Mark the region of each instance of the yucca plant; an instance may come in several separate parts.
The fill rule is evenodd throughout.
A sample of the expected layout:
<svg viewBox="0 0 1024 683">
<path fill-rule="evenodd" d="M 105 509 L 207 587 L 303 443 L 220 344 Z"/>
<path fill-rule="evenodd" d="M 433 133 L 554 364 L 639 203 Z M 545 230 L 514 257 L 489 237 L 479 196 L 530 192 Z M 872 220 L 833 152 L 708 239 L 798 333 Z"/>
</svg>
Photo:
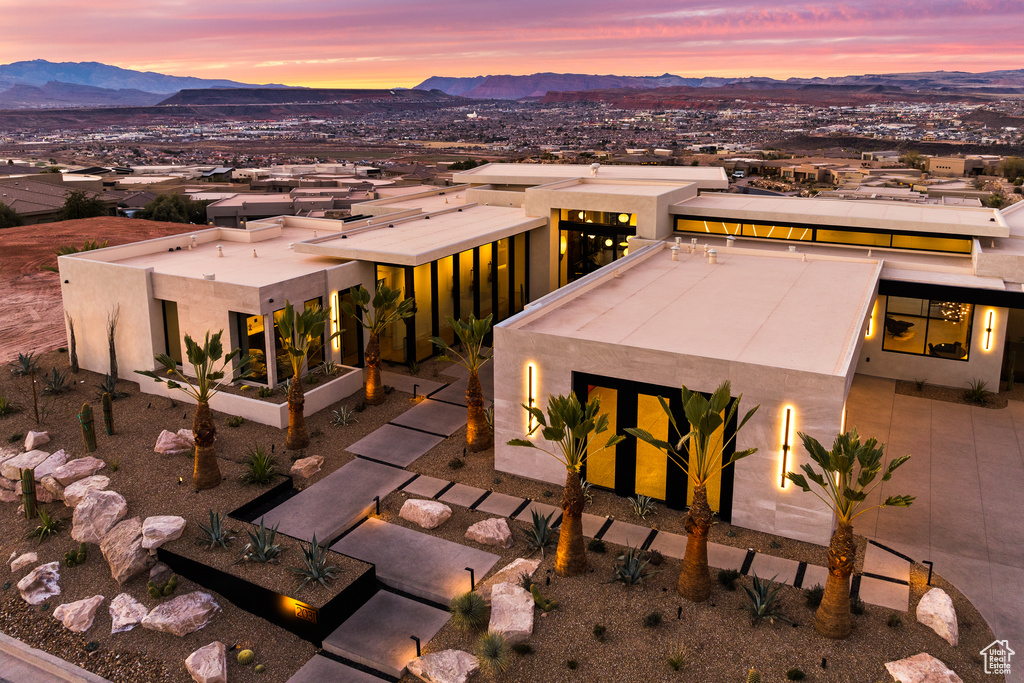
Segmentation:
<svg viewBox="0 0 1024 683">
<path fill-rule="evenodd" d="M 684 652 L 682 650 L 678 650 L 669 655 L 667 662 L 670 668 L 674 671 L 679 671 L 684 667 L 686 660 Z"/>
<path fill-rule="evenodd" d="M 197 544 L 206 545 L 211 549 L 218 546 L 224 548 L 235 538 L 232 531 L 223 526 L 224 518 L 221 514 L 216 512 L 211 509 L 209 513 L 210 524 L 207 526 L 201 523 L 197 524 L 203 533 L 197 540 Z"/>
<path fill-rule="evenodd" d="M 40 544 L 48 537 L 55 535 L 63 528 L 64 521 L 58 518 L 52 517 L 44 507 L 38 507 L 39 525 L 29 532 L 28 538 L 37 538 Z"/>
<path fill-rule="evenodd" d="M 987 398 L 993 393 L 987 389 L 987 383 L 979 378 L 970 382 L 964 393 L 964 398 L 968 403 L 982 406 L 986 404 Z"/>
<path fill-rule="evenodd" d="M 300 577 L 298 588 L 302 588 L 311 583 L 318 583 L 326 588 L 340 570 L 339 566 L 327 565 L 328 559 L 327 549 L 320 546 L 314 533 L 312 540 L 309 544 L 302 545 L 304 565 L 300 567 L 294 567 L 290 569 Z"/>
<path fill-rule="evenodd" d="M 262 445 L 257 445 L 249 450 L 247 463 L 248 471 L 243 474 L 241 478 L 244 483 L 261 485 L 266 484 L 273 480 L 276 473 L 274 456 Z"/>
<path fill-rule="evenodd" d="M 759 578 L 755 573 L 753 577 L 752 588 L 742 586 L 749 600 L 745 606 L 750 615 L 752 625 L 757 626 L 761 621 L 768 620 L 771 624 L 778 620 L 793 624 L 792 620 L 782 614 L 779 610 L 781 599 L 779 593 L 785 584 L 775 583 L 775 577 L 769 580 Z"/>
<path fill-rule="evenodd" d="M 533 552 L 540 551 L 543 559 L 545 555 L 545 549 L 553 540 L 554 531 L 550 526 L 551 519 L 554 515 L 554 512 L 546 516 L 541 515 L 537 510 L 531 511 L 532 519 L 532 525 L 524 531 L 528 547 Z"/>
<path fill-rule="evenodd" d="M 117 380 L 110 374 L 105 374 L 102 380 L 95 385 L 97 392 L 100 397 L 105 393 L 109 394 L 112 400 L 114 400 L 128 396 L 127 393 L 118 391 L 116 387 Z"/>
<path fill-rule="evenodd" d="M 649 560 L 643 558 L 644 553 L 634 546 L 627 546 L 627 551 L 618 557 L 614 570 L 613 580 L 628 585 L 635 585 L 640 583 L 646 578 L 662 570 L 648 570 Z"/>
<path fill-rule="evenodd" d="M 43 380 L 44 385 L 43 392 L 48 394 L 57 395 L 67 392 L 72 388 L 67 381 L 67 373 L 59 371 L 55 366 L 49 375 L 44 375 Z"/>
<path fill-rule="evenodd" d="M 268 530 L 265 526 L 264 521 L 261 519 L 259 528 L 254 531 L 250 530 L 246 532 L 250 540 L 243 549 L 238 562 L 250 561 L 262 563 L 266 563 L 276 559 L 281 553 L 281 546 L 274 543 L 278 527 L 276 526 Z"/>
<path fill-rule="evenodd" d="M 465 322 L 447 316 L 447 322 L 461 343 L 464 353 L 459 353 L 440 337 L 432 337 L 431 341 L 441 353 L 440 359 L 453 362 L 465 368 L 468 372 L 466 396 L 467 408 L 467 422 L 466 445 L 469 452 L 478 452 L 488 449 L 493 443 L 493 417 L 489 420 L 484 405 L 482 389 L 479 378 L 479 370 L 492 358 L 483 349 L 484 340 L 491 331 L 493 315 L 489 315 L 482 319 L 478 319 L 471 314 Z"/>
<path fill-rule="evenodd" d="M 642 519 L 645 519 L 647 515 L 653 513 L 655 506 L 653 498 L 642 494 L 638 494 L 628 498 L 630 502 L 633 512 Z"/>
<path fill-rule="evenodd" d="M 505 639 L 500 633 L 489 631 L 481 636 L 476 643 L 474 650 L 478 663 L 483 670 L 492 675 L 503 673 L 508 668 L 510 663 L 509 648 Z"/>
<path fill-rule="evenodd" d="M 475 630 L 487 623 L 487 606 L 482 596 L 474 591 L 469 591 L 453 598 L 450 603 L 449 610 L 451 612 L 454 625 L 461 630 Z"/>
<path fill-rule="evenodd" d="M 331 423 L 336 426 L 346 426 L 359 421 L 355 418 L 353 410 L 345 406 L 342 406 L 337 410 L 332 411 Z"/>
</svg>

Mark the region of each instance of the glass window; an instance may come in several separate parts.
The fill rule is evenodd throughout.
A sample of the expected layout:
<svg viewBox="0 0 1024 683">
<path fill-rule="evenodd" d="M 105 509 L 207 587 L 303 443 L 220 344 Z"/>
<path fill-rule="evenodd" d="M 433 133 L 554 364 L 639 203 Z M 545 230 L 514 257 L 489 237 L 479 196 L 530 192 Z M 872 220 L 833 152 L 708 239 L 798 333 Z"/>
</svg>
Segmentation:
<svg viewBox="0 0 1024 683">
<path fill-rule="evenodd" d="M 177 302 L 169 301 L 164 300 L 162 303 L 165 332 L 165 353 L 174 360 L 175 364 L 182 365 L 182 345 L 180 333 Z"/>
<path fill-rule="evenodd" d="M 407 325 L 405 320 L 397 320 L 380 334 L 379 341 L 381 358 L 396 363 L 406 363 L 406 337 Z M 382 282 L 392 289 L 396 289 L 400 292 L 399 300 L 403 300 L 407 297 L 405 285 L 405 268 L 400 266 L 377 265 L 377 272 L 378 283 Z"/>
<path fill-rule="evenodd" d="M 431 267 L 429 263 L 413 268 L 413 288 L 415 300 L 414 326 L 415 334 L 415 358 L 417 362 L 431 356 L 433 352 L 433 345 L 430 340 L 432 333 L 432 288 Z"/>
<path fill-rule="evenodd" d="M 526 301 L 527 288 L 528 284 L 526 280 L 527 260 L 529 258 L 526 247 L 527 235 L 524 233 L 515 236 L 514 241 L 515 257 L 514 300 L 515 304 L 513 313 L 517 313 L 524 309 Z"/>
<path fill-rule="evenodd" d="M 454 286 L 454 256 L 448 256 L 437 261 L 437 279 L 439 336 L 450 344 L 454 344 L 454 333 L 447 320 L 450 317 L 455 317 L 454 300 L 457 293 Z"/>
<path fill-rule="evenodd" d="M 664 451 L 637 438 L 636 443 L 636 493 L 653 497 L 659 500 L 664 500 L 666 496 L 668 458 Z M 637 397 L 637 428 L 646 430 L 660 440 L 669 440 L 669 421 L 657 397 L 640 393 Z"/>
<path fill-rule="evenodd" d="M 600 412 L 608 414 L 609 428 L 608 432 L 593 440 L 588 447 L 588 456 L 585 464 L 587 481 L 594 485 L 611 489 L 615 488 L 616 446 L 597 452 L 608 442 L 605 434 L 622 433 L 617 424 L 617 389 L 596 386 L 589 386 L 587 402 L 597 397 L 600 401 Z"/>
<path fill-rule="evenodd" d="M 324 334 L 312 341 L 307 354 L 307 371 L 319 366 L 324 362 Z M 307 310 L 314 309 L 322 309 L 322 297 L 317 297 L 306 301 L 305 300 L 304 305 Z M 327 325 L 325 325 L 325 333 L 327 329 Z"/>
<path fill-rule="evenodd" d="M 238 333 L 239 345 L 243 355 L 248 354 L 253 357 L 250 364 L 251 374 L 246 380 L 256 383 L 266 384 L 268 380 L 267 373 L 266 350 L 266 342 L 264 316 L 260 315 L 250 315 L 238 312 L 231 312 L 235 319 L 238 326 Z"/>
<path fill-rule="evenodd" d="M 496 323 L 509 317 L 509 239 L 502 239 L 497 242 L 495 265 L 495 272 L 498 308 L 495 317 Z"/>
<path fill-rule="evenodd" d="M 935 237 L 912 235 L 902 235 L 894 234 L 892 238 L 892 247 L 898 248 L 970 254 L 972 247 L 972 240 L 968 239 Z"/>
<path fill-rule="evenodd" d="M 493 312 L 493 303 L 492 299 L 495 282 L 496 272 L 492 248 L 492 244 L 486 244 L 479 247 L 479 265 L 481 273 L 479 280 L 479 290 L 480 310 L 478 318 L 482 319 Z"/>
<path fill-rule="evenodd" d="M 814 234 L 813 229 L 803 227 L 781 226 L 762 224 L 742 224 L 742 236 L 772 239 L 806 241 L 812 241 Z"/>
<path fill-rule="evenodd" d="M 337 340 L 337 344 L 342 364 L 353 367 L 359 366 L 361 362 L 360 334 L 361 326 L 355 318 L 344 313 L 340 302 L 346 302 L 355 309 L 351 295 L 348 291 L 341 293 L 336 293 L 334 297 L 338 297 L 340 303 L 336 307 L 340 320 L 342 332 Z"/>
<path fill-rule="evenodd" d="M 882 349 L 888 351 L 925 355 L 954 360 L 968 360 L 973 309 L 973 304 L 892 296 L 887 298 Z"/>
<path fill-rule="evenodd" d="M 459 275 L 459 303 L 460 307 L 459 318 L 466 319 L 474 313 L 474 292 L 476 288 L 474 265 L 474 249 L 469 249 L 460 253 L 458 261 Z"/>
<path fill-rule="evenodd" d="M 876 233 L 853 231 L 823 229 L 819 228 L 817 231 L 817 241 L 822 242 L 870 246 L 887 247 L 891 246 L 891 235 L 883 233 Z"/>
</svg>

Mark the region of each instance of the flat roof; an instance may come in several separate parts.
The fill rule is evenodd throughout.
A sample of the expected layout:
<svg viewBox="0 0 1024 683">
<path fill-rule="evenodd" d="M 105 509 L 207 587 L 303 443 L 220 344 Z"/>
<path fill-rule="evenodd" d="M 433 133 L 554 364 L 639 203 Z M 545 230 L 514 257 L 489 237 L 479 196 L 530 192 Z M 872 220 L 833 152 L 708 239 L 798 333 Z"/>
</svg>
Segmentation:
<svg viewBox="0 0 1024 683">
<path fill-rule="evenodd" d="M 682 184 L 677 182 L 643 180 L 621 180 L 594 178 L 589 177 L 552 183 L 528 189 L 532 192 L 542 191 L 582 193 L 600 195 L 615 195 L 657 197 L 669 194 L 677 191 L 683 186 L 693 184 L 689 183 Z"/>
<path fill-rule="evenodd" d="M 727 189 L 729 185 L 724 168 L 720 167 L 637 165 L 600 165 L 595 176 L 592 172 L 591 166 L 582 164 L 528 164 L 491 163 L 454 174 L 454 182 L 480 184 L 484 183 L 518 185 L 536 185 L 582 177 L 617 180 L 658 180 L 697 184 L 700 189 Z"/>
<path fill-rule="evenodd" d="M 735 194 L 708 194 L 680 202 L 670 207 L 670 213 L 677 215 L 727 219 L 734 219 L 739 222 L 816 224 L 839 227 L 866 228 L 891 231 L 895 230 L 925 233 L 1004 237 L 1009 234 L 1009 230 L 999 211 L 994 209 L 862 200 L 854 201 L 791 197 L 771 197 Z"/>
<path fill-rule="evenodd" d="M 709 264 L 701 251 L 690 254 L 682 250 L 677 261 L 672 261 L 669 249 L 663 247 L 649 254 L 638 253 L 636 262 L 619 265 L 617 278 L 611 265 L 592 276 L 593 287 L 578 280 L 577 287 L 561 296 L 557 291 L 546 305 L 543 301 L 504 325 L 518 329 L 555 336 L 829 375 L 846 375 L 872 305 L 882 265 L 875 259 L 804 258 L 798 254 L 757 254 L 738 249 L 718 252 L 718 264 Z"/>
<path fill-rule="evenodd" d="M 344 236 L 336 236 L 295 245 L 295 251 L 332 257 L 411 266 L 422 265 L 456 253 L 515 235 L 547 224 L 547 219 L 526 217 L 522 209 L 471 204 L 461 208 L 454 207 L 442 212 L 421 215 L 389 222 L 387 216 L 377 219 L 372 225 L 345 232 Z"/>
</svg>

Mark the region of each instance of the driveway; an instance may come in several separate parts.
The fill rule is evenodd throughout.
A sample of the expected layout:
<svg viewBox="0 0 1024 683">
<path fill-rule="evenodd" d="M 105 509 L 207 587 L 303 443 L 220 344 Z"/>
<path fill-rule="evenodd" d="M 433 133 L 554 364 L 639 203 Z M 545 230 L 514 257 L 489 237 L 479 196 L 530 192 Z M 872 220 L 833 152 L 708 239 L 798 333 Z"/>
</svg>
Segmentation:
<svg viewBox="0 0 1024 683">
<path fill-rule="evenodd" d="M 1024 403 L 1011 401 L 1006 409 L 990 409 L 895 394 L 895 381 L 857 375 L 847 401 L 847 428 L 856 427 L 862 436 L 874 436 L 886 445 L 887 457 L 910 454 L 911 458 L 884 487 L 883 495 L 909 494 L 918 497 L 908 509 L 888 508 L 864 514 L 857 520 L 856 531 L 897 549 L 917 560 L 933 560 L 935 570 L 956 585 L 977 607 L 999 639 L 1008 639 L 1010 646 L 1020 652 L 1024 642 L 1024 522 Z M 1024 661 L 1014 663 L 1008 681 L 1024 682 Z"/>
</svg>

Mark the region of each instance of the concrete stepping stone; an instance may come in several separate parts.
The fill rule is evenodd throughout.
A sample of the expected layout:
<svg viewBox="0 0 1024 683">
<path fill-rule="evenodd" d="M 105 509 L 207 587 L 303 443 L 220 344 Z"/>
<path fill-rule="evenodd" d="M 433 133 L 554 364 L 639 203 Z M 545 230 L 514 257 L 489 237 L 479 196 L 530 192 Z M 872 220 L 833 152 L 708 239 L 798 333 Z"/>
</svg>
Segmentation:
<svg viewBox="0 0 1024 683">
<path fill-rule="evenodd" d="M 414 388 L 416 396 L 426 396 L 444 387 L 446 383 L 388 371 L 381 371 L 383 385 L 394 387 L 398 391 L 410 394 L 414 394 Z"/>
<path fill-rule="evenodd" d="M 907 611 L 909 607 L 909 585 L 897 583 L 865 576 L 862 576 L 860 582 L 859 595 L 865 603 L 881 606 L 901 611 Z"/>
<path fill-rule="evenodd" d="M 552 526 L 558 521 L 561 514 L 561 508 L 537 501 L 533 501 L 517 515 L 514 519 L 532 524 L 532 512 L 537 511 L 540 515 L 545 516 L 551 515 L 550 522 Z"/>
<path fill-rule="evenodd" d="M 392 425 L 398 425 L 442 436 L 446 438 L 467 424 L 467 411 L 465 407 L 426 399 L 391 421 Z"/>
<path fill-rule="evenodd" d="M 827 580 L 828 572 L 827 568 L 817 565 L 807 565 L 805 571 L 803 580 L 801 586 L 804 589 L 808 589 L 820 584 L 823 588 Z"/>
<path fill-rule="evenodd" d="M 464 406 L 467 405 L 466 398 L 466 393 L 468 385 L 468 378 L 462 378 L 456 380 L 447 386 L 431 394 L 430 398 Z M 492 376 L 485 375 L 480 377 L 483 399 L 485 408 L 489 407 L 493 402 L 494 389 Z"/>
<path fill-rule="evenodd" d="M 603 526 L 607 520 L 607 518 L 587 513 L 583 513 L 582 518 L 582 532 L 585 538 L 593 538 Z"/>
<path fill-rule="evenodd" d="M 477 488 L 462 484 L 456 484 L 437 499 L 443 502 L 468 508 L 482 496 L 487 491 Z"/>
<path fill-rule="evenodd" d="M 332 546 L 333 550 L 357 559 L 374 564 L 377 578 L 386 585 L 446 606 L 454 596 L 470 591 L 470 576 L 465 567 L 472 567 L 477 579 L 482 579 L 498 560 L 498 555 L 450 541 L 374 518 L 370 518 Z"/>
<path fill-rule="evenodd" d="M 407 493 L 427 498 L 432 498 L 446 486 L 451 482 L 429 476 L 421 475 L 406 486 L 402 490 Z"/>
<path fill-rule="evenodd" d="M 688 540 L 687 536 L 663 531 L 659 531 L 651 545 L 650 549 L 658 552 L 667 557 L 678 559 L 683 559 L 685 552 Z"/>
<path fill-rule="evenodd" d="M 416 645 L 410 636 L 417 636 L 424 646 L 447 621 L 450 616 L 448 612 L 386 591 L 379 591 L 337 629 L 325 638 L 322 644 L 323 649 L 396 678 L 401 678 L 405 673 L 408 662 L 416 656 Z M 324 677 L 320 681 L 333 681 L 336 679 Z"/>
<path fill-rule="evenodd" d="M 469 371 L 463 366 L 453 362 L 449 367 L 441 370 L 440 374 L 450 377 L 457 378 L 464 378 L 468 377 Z M 482 384 L 485 382 L 484 378 L 488 376 L 493 377 L 493 360 L 483 366 L 478 372 Z M 485 347 L 484 352 L 490 355 L 491 349 Z"/>
<path fill-rule="evenodd" d="M 615 520 L 602 537 L 603 541 L 623 546 L 639 547 L 645 542 L 651 531 L 650 528 Z"/>
<path fill-rule="evenodd" d="M 709 566 L 721 569 L 731 569 L 740 570 L 744 563 L 747 553 L 745 549 L 736 548 L 713 543 L 708 543 L 708 560 Z"/>
<path fill-rule="evenodd" d="M 873 543 L 869 542 L 866 549 L 863 568 L 863 572 L 907 582 L 909 582 L 910 570 L 910 564 L 903 558 L 883 548 L 877 546 Z"/>
<path fill-rule="evenodd" d="M 499 516 L 508 517 L 520 507 L 524 501 L 524 499 L 496 492 L 492 492 L 476 509 L 480 511 Z"/>
<path fill-rule="evenodd" d="M 443 437 L 390 424 L 386 424 L 344 449 L 348 452 L 378 461 L 402 467 L 406 467 L 444 440 Z"/>
<path fill-rule="evenodd" d="M 755 575 L 762 579 L 773 579 L 777 582 L 793 585 L 799 565 L 797 561 L 765 554 L 757 553 L 754 557 L 748 575 L 753 576 Z"/>
<path fill-rule="evenodd" d="M 379 495 L 382 499 L 410 477 L 407 471 L 362 459 L 356 459 L 340 468 L 312 486 L 287 500 L 261 517 L 268 528 L 279 525 L 279 533 L 310 542 L 315 532 L 318 542 L 326 543 L 335 538 L 371 512 L 374 507 L 373 497 Z M 259 518 L 254 523 L 261 523 Z"/>
<path fill-rule="evenodd" d="M 323 683 L 327 681 L 334 683 L 380 683 L 382 679 L 376 676 L 366 673 L 324 656 L 315 655 L 289 679 L 287 683 Z"/>
</svg>

